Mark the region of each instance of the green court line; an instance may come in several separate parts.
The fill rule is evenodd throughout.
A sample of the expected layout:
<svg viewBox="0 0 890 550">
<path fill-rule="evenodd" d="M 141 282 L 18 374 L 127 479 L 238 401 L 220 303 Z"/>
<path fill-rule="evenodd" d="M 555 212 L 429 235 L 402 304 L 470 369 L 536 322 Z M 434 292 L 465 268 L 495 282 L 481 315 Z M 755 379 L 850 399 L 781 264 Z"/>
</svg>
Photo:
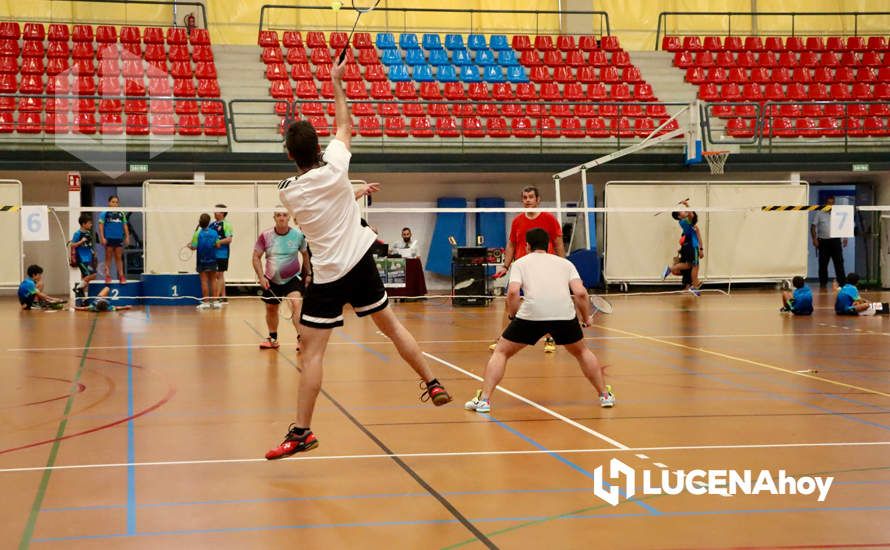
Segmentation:
<svg viewBox="0 0 890 550">
<path fill-rule="evenodd" d="M 77 392 L 72 392 L 69 396 L 56 435 L 56 439 L 52 446 L 43 475 L 33 502 L 27 522 L 19 544 L 19 550 L 26 550 L 30 546 L 37 520 L 48 485 L 53 467 L 55 463 L 63 435 L 67 426 L 68 418 L 72 408 L 74 399 Z M 76 387 L 81 377 L 94 333 L 98 314 L 95 314 L 93 319 L 80 362 L 78 369 L 72 382 L 72 386 Z"/>
</svg>

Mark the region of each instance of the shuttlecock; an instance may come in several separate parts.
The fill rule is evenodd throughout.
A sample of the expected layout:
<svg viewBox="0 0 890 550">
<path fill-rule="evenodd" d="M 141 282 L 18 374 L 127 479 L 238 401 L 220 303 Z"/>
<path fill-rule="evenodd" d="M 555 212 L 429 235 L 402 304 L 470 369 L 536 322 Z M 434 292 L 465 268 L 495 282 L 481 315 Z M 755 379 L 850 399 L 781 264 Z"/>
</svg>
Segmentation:
<svg viewBox="0 0 890 550">
<path fill-rule="evenodd" d="M 342 2 L 339 0 L 332 0 L 331 5 L 331 9 L 335 11 L 338 11 L 342 6 Z"/>
</svg>

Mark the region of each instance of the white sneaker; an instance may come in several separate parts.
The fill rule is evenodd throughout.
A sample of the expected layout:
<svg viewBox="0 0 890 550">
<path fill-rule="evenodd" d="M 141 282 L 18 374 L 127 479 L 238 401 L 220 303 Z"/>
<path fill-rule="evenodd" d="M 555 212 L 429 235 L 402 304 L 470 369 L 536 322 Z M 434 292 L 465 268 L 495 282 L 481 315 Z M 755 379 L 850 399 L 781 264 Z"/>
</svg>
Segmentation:
<svg viewBox="0 0 890 550">
<path fill-rule="evenodd" d="M 196 309 L 199 310 L 208 310 L 212 308 L 212 304 L 207 302 L 203 302 L 197 306 Z"/>
<path fill-rule="evenodd" d="M 215 302 L 212 302 L 211 307 L 214 309 L 222 309 L 222 302 L 217 301 L 213 301 Z"/>
<path fill-rule="evenodd" d="M 600 404 L 602 408 L 612 408 L 615 404 L 615 398 L 612 392 L 612 389 L 610 385 L 606 385 L 606 392 L 600 395 Z"/>
<path fill-rule="evenodd" d="M 488 413 L 491 409 L 489 400 L 484 400 L 481 398 L 482 390 L 477 390 L 476 394 L 473 399 L 465 403 L 464 407 L 466 410 L 473 411 L 480 413 Z"/>
</svg>

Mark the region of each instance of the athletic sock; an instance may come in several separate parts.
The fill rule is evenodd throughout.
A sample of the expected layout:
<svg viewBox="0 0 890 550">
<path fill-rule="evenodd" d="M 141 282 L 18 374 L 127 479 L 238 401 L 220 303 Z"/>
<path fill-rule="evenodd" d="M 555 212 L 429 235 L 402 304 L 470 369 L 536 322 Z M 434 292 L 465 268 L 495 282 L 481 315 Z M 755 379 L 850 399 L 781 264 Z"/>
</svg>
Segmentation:
<svg viewBox="0 0 890 550">
<path fill-rule="evenodd" d="M 435 378 L 434 378 L 427 382 L 427 387 L 430 387 L 436 385 L 440 385 L 439 381 Z"/>
<path fill-rule="evenodd" d="M 292 431 L 297 437 L 301 437 L 305 435 L 306 433 L 310 431 L 308 427 L 306 428 L 299 428 L 295 427 Z"/>
<path fill-rule="evenodd" d="M 273 340 L 277 340 L 278 333 L 276 332 L 269 332 L 269 337 Z"/>
</svg>

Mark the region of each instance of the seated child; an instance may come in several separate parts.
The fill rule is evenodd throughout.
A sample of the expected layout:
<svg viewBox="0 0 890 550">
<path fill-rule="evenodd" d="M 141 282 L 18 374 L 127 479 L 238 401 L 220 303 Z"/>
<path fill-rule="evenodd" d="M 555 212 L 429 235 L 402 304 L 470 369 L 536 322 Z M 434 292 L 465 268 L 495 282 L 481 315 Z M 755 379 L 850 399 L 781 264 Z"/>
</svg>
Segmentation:
<svg viewBox="0 0 890 550">
<path fill-rule="evenodd" d="M 811 315 L 813 312 L 813 302 L 811 289 L 806 285 L 803 277 L 796 276 L 792 279 L 793 293 L 788 290 L 782 290 L 782 302 L 783 306 L 779 311 L 789 312 L 795 315 Z"/>
<path fill-rule="evenodd" d="M 18 297 L 23 310 L 30 310 L 33 308 L 41 308 L 62 309 L 65 301 L 56 299 L 45 294 L 40 289 L 43 272 L 43 268 L 35 264 L 27 267 L 27 278 L 23 280 L 18 289 Z"/>
<path fill-rule="evenodd" d="M 847 283 L 842 287 L 836 290 L 837 294 L 835 306 L 835 310 L 838 315 L 848 315 L 871 316 L 878 314 L 883 315 L 890 313 L 890 308 L 887 303 L 870 303 L 861 298 L 857 286 L 859 279 L 858 274 L 850 272 L 845 278 Z"/>
</svg>

